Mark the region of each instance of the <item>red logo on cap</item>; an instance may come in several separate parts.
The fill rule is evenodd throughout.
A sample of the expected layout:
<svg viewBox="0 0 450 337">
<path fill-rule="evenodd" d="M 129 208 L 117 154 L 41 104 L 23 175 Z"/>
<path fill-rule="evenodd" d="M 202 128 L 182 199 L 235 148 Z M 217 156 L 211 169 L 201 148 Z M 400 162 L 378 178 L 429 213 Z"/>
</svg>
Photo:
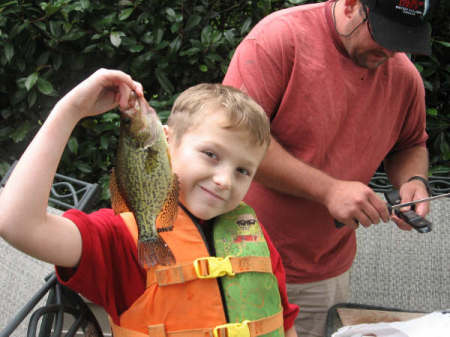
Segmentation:
<svg viewBox="0 0 450 337">
<path fill-rule="evenodd" d="M 424 4 L 424 1 L 416 0 L 399 0 L 398 2 L 398 6 L 401 7 L 407 8 L 413 10 L 418 10 L 419 8 L 423 8 Z"/>
</svg>

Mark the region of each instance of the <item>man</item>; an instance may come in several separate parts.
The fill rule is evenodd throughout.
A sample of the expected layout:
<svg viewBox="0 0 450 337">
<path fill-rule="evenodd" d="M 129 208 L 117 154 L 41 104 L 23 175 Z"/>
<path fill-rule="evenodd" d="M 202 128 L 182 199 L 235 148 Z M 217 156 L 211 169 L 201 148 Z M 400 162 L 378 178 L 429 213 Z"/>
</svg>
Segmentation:
<svg viewBox="0 0 450 337">
<path fill-rule="evenodd" d="M 296 322 L 298 336 L 323 336 L 326 312 L 335 303 L 346 301 L 349 289 L 349 273 L 356 251 L 355 229 L 360 224 L 366 227 L 392 218 L 402 230 L 412 229 L 408 224 L 389 214 L 385 203 L 366 185 L 382 162 L 394 187 L 399 188 L 403 202 L 427 197 L 427 180 L 428 161 L 424 88 L 420 75 L 405 53 L 430 54 L 430 27 L 424 20 L 436 4 L 429 1 L 395 0 L 338 0 L 318 4 L 298 6 L 273 13 L 257 24 L 236 50 L 224 81 L 245 91 L 262 105 L 271 120 L 272 143 L 245 200 L 255 209 L 281 254 L 286 268 L 289 299 L 300 306 L 300 313 Z M 416 212 L 423 217 L 430 210 L 427 203 L 417 205 Z M 348 226 L 336 229 L 335 220 Z"/>
</svg>

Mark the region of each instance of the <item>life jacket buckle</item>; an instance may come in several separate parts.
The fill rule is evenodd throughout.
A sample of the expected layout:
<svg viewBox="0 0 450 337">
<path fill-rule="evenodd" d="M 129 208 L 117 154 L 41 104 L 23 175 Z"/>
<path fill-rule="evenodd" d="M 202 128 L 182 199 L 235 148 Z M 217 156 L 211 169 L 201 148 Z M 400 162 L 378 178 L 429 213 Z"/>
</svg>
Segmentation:
<svg viewBox="0 0 450 337">
<path fill-rule="evenodd" d="M 224 258 L 220 257 L 204 257 L 195 259 L 193 263 L 194 264 L 194 268 L 198 278 L 214 278 L 221 277 L 226 275 L 230 276 L 234 276 L 235 274 L 232 269 L 231 261 L 230 260 L 230 255 Z M 205 268 L 201 268 L 201 263 L 202 265 L 207 267 Z M 202 262 L 207 262 L 203 264 Z"/>
<path fill-rule="evenodd" d="M 248 324 L 250 321 L 246 320 L 240 323 L 230 323 L 222 325 L 216 326 L 213 330 L 213 336 L 216 337 L 250 337 L 250 330 Z"/>
</svg>

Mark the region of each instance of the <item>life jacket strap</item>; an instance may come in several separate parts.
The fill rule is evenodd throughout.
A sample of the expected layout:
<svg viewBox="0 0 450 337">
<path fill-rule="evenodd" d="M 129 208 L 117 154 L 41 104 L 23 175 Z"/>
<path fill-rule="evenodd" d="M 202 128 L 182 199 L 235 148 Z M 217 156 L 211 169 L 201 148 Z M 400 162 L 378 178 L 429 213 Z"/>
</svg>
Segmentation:
<svg viewBox="0 0 450 337">
<path fill-rule="evenodd" d="M 215 278 L 227 275 L 231 275 L 247 272 L 255 272 L 272 273 L 272 267 L 270 257 L 254 256 L 246 256 L 238 257 L 230 256 L 225 258 L 215 257 L 209 257 L 199 258 L 192 262 L 178 264 L 170 266 L 159 267 L 152 272 L 147 272 L 147 288 L 152 284 L 156 283 L 160 286 L 165 286 L 183 283 L 197 279 L 204 278 Z"/>
<path fill-rule="evenodd" d="M 110 319 L 111 328 L 114 337 L 255 337 L 269 333 L 278 329 L 283 328 L 283 313 L 280 311 L 274 315 L 253 321 L 246 321 L 239 323 L 231 323 L 218 326 L 214 328 L 193 329 L 172 331 L 170 332 L 165 331 L 165 326 L 162 324 L 153 325 L 148 327 L 148 334 L 118 326 Z"/>
</svg>

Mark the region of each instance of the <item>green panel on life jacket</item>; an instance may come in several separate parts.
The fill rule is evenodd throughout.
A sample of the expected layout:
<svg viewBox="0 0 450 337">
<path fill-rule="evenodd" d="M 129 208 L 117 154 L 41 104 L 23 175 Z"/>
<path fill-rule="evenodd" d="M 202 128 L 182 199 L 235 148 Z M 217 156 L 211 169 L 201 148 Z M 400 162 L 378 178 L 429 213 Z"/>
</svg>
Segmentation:
<svg viewBox="0 0 450 337">
<path fill-rule="evenodd" d="M 254 320 L 273 315 L 283 310 L 280 297 L 277 280 L 273 273 L 248 272 L 230 276 L 226 276 L 221 278 L 228 315 L 230 323 L 235 323 L 247 320 Z M 236 209 L 217 218 L 214 224 L 214 230 L 213 234 L 216 256 L 223 257 L 230 255 L 235 256 L 270 256 L 269 250 L 253 209 L 242 202 Z M 283 337 L 285 329 L 281 328 L 263 336 L 272 337 Z"/>
</svg>

